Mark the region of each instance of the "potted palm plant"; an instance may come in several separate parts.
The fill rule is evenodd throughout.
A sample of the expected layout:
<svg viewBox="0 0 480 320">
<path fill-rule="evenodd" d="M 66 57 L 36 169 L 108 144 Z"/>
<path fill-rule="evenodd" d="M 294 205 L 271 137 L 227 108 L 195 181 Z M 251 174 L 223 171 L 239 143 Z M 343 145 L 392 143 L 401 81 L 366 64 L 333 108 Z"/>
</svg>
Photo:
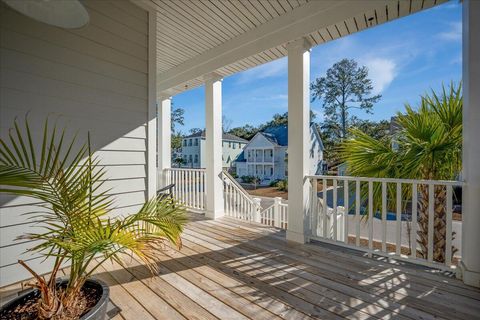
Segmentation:
<svg viewBox="0 0 480 320">
<path fill-rule="evenodd" d="M 33 222 L 42 227 L 38 233 L 23 234 L 21 238 L 35 241 L 35 246 L 29 250 L 39 253 L 53 263 L 49 277 L 39 275 L 23 261 L 18 262 L 32 274 L 34 279 L 33 290 L 3 306 L 0 312 L 0 319 L 104 319 L 108 300 L 108 287 L 92 277 L 99 266 L 107 260 L 113 260 L 123 265 L 122 258 L 125 254 L 135 255 L 149 267 L 153 273 L 156 269 L 155 256 L 167 241 L 178 247 L 182 244 L 180 237 L 186 219 L 185 210 L 170 198 L 156 197 L 145 202 L 139 211 L 125 217 L 112 217 L 111 213 L 114 208 L 113 198 L 103 185 L 106 179 L 106 172 L 92 152 L 89 135 L 86 143 L 78 145 L 76 136 L 67 142 L 64 129 L 60 131 L 55 124 L 51 127 L 46 119 L 40 141 L 34 140 L 27 118 L 21 127 L 16 119 L 7 139 L 0 139 L 0 192 L 18 196 L 27 196 L 40 201 L 37 209 L 29 215 Z M 68 275 L 66 279 L 58 279 L 59 270 L 65 267 Z"/>
</svg>

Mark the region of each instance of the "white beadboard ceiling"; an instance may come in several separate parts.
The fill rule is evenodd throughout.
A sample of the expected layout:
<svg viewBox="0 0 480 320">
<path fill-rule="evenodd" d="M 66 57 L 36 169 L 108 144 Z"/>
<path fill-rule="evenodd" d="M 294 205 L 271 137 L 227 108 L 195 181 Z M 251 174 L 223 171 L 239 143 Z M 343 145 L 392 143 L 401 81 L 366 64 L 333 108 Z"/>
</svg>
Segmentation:
<svg viewBox="0 0 480 320">
<path fill-rule="evenodd" d="M 224 44 L 229 41 L 257 28 L 270 21 L 297 10 L 311 2 L 324 0 L 151 0 L 151 7 L 158 11 L 157 46 L 157 69 L 159 80 L 164 75 L 171 74 L 193 59 L 200 57 L 207 52 Z M 422 10 L 430 8 L 448 0 L 393 0 L 389 1 L 363 0 L 364 3 L 379 3 L 373 9 L 365 11 L 361 10 L 356 14 L 320 29 L 305 35 L 313 45 L 318 45 Z M 214 71 L 223 76 L 227 76 L 285 56 L 287 55 L 286 42 L 276 46 L 241 59 L 212 71 Z M 204 84 L 202 76 L 195 74 L 192 79 L 174 85 L 167 91 L 173 95 Z"/>
</svg>

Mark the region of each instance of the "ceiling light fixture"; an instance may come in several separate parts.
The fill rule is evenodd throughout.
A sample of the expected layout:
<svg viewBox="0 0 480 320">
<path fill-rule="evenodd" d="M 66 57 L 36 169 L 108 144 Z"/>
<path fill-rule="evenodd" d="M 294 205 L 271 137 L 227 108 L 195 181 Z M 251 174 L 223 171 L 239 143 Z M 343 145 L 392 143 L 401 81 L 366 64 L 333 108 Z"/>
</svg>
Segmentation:
<svg viewBox="0 0 480 320">
<path fill-rule="evenodd" d="M 89 21 L 89 15 L 82 3 L 78 0 L 71 0 L 67 1 L 63 0 L 3 0 L 3 2 L 13 9 L 35 20 L 58 27 L 70 29 L 84 27 Z"/>
</svg>

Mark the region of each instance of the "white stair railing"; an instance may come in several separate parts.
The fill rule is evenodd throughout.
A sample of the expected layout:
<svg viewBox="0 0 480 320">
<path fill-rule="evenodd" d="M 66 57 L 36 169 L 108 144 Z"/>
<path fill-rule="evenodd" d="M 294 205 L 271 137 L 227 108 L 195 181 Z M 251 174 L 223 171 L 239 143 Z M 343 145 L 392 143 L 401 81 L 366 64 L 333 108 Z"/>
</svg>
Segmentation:
<svg viewBox="0 0 480 320">
<path fill-rule="evenodd" d="M 242 220 L 249 221 L 259 222 L 259 216 L 261 208 L 259 199 L 251 197 L 243 188 L 228 172 L 224 171 L 222 174 L 224 197 L 224 210 L 226 216 Z"/>
<path fill-rule="evenodd" d="M 174 184 L 173 193 L 175 199 L 185 205 L 187 208 L 201 211 L 205 211 L 205 199 L 206 191 L 205 176 L 206 170 L 204 169 L 169 168 L 165 169 L 167 185 Z"/>
<path fill-rule="evenodd" d="M 312 192 L 310 213 L 311 235 L 313 239 L 366 251 L 370 254 L 378 254 L 446 270 L 453 268 L 461 255 L 461 222 L 453 220 L 454 187 L 464 185 L 459 181 L 446 181 L 399 179 L 369 178 L 341 176 L 309 176 Z"/>
<path fill-rule="evenodd" d="M 263 224 L 283 229 L 287 229 L 288 215 L 288 204 L 282 202 L 282 198 L 276 197 L 273 204 L 260 212 L 260 223 Z"/>
</svg>

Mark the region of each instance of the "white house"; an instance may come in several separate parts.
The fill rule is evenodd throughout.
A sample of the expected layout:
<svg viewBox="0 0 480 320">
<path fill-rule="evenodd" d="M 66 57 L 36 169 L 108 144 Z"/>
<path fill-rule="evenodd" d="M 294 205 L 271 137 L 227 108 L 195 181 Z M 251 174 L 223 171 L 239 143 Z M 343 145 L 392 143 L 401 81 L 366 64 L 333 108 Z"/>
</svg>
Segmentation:
<svg viewBox="0 0 480 320">
<path fill-rule="evenodd" d="M 278 179 L 285 179 L 288 174 L 287 164 L 288 164 L 288 125 L 269 126 L 255 135 L 245 147 L 242 153 L 236 162 L 237 174 L 239 177 L 244 176 L 252 176 L 259 177 L 262 181 L 265 184 Z M 309 174 L 321 174 L 322 168 L 324 147 L 319 133 L 315 125 L 310 124 L 309 147 L 308 170 Z"/>
<path fill-rule="evenodd" d="M 205 130 L 197 133 L 184 137 L 182 141 L 182 147 L 180 156 L 182 157 L 184 162 L 182 166 L 189 168 L 206 168 L 206 149 Z M 223 133 L 222 140 L 222 166 L 224 169 L 231 168 L 237 158 L 241 153 L 248 141 L 234 135 L 227 133 Z"/>
</svg>

